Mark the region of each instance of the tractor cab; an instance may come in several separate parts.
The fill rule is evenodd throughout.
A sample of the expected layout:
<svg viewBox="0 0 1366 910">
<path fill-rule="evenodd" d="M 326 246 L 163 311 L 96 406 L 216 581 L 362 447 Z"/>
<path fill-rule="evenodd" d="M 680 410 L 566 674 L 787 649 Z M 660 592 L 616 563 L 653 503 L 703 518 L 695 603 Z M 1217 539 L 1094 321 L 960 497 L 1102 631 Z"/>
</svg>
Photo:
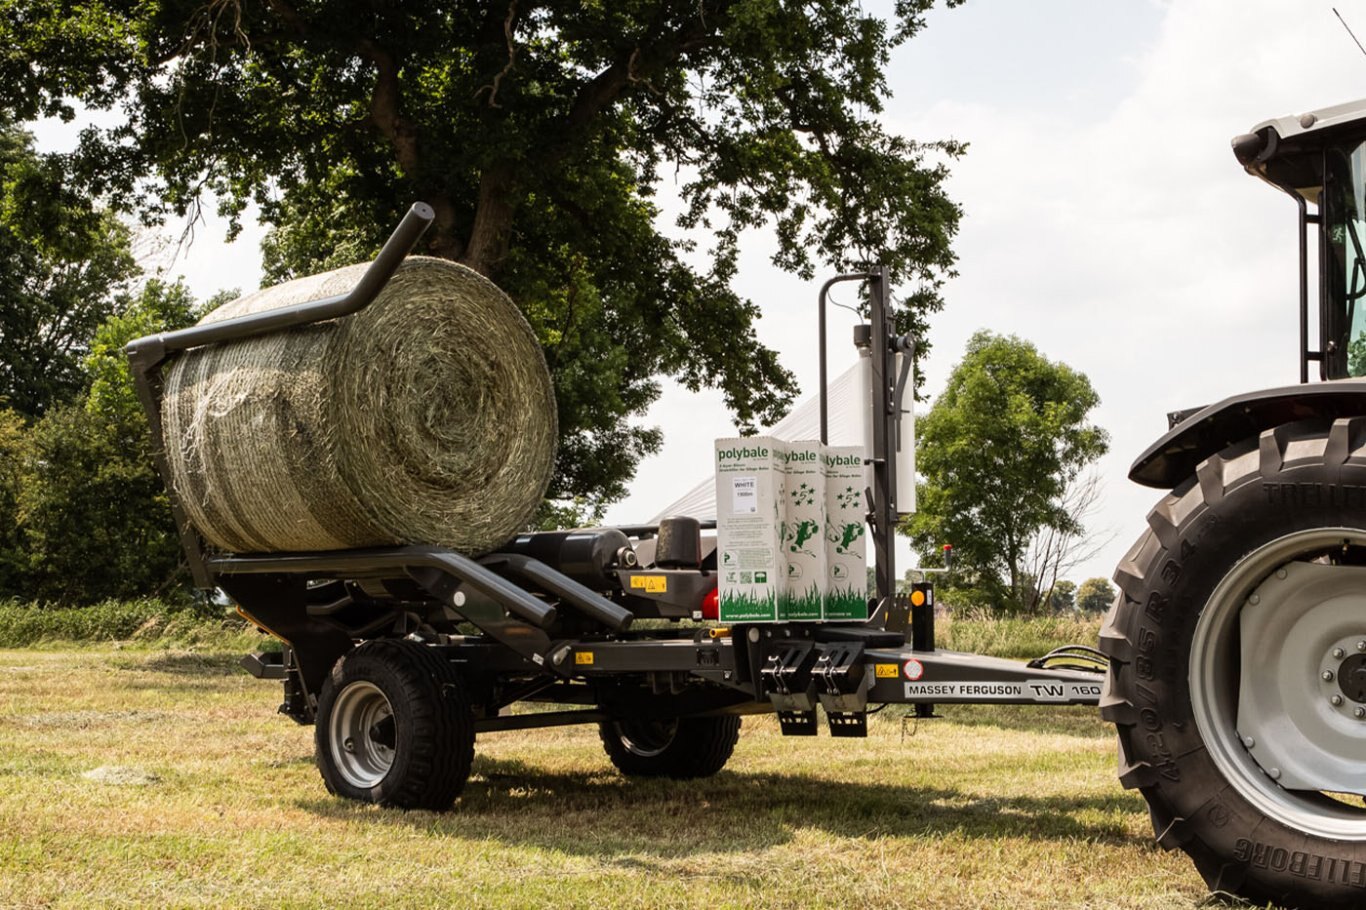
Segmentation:
<svg viewBox="0 0 1366 910">
<path fill-rule="evenodd" d="M 1233 152 L 1247 171 L 1293 196 L 1300 211 L 1300 324 L 1301 382 L 1308 382 L 1308 361 L 1318 361 L 1320 377 L 1324 380 L 1366 376 L 1366 99 L 1298 115 L 1269 120 L 1233 140 Z M 1309 230 L 1316 225 L 1319 239 L 1319 350 L 1309 349 Z"/>
</svg>

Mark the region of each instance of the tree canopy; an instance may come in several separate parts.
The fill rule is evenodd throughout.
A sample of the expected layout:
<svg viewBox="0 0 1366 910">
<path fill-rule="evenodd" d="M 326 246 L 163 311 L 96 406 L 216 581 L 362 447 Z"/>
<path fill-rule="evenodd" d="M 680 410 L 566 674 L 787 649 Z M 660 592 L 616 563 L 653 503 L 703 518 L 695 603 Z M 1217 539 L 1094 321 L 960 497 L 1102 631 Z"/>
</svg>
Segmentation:
<svg viewBox="0 0 1366 910">
<path fill-rule="evenodd" d="M 1076 606 L 1078 610 L 1088 613 L 1102 613 L 1108 610 L 1114 601 L 1116 594 L 1115 589 L 1108 579 L 1101 577 L 1094 577 L 1084 580 L 1077 591 L 1076 600 Z"/>
<path fill-rule="evenodd" d="M 57 162 L 34 153 L 31 135 L 7 123 L 0 111 L 0 407 L 7 406 L 28 419 L 43 415 L 54 403 L 70 400 L 79 392 L 84 381 L 80 367 L 88 341 L 100 322 L 114 311 L 119 294 L 126 292 L 137 268 L 128 248 L 128 230 L 106 211 L 101 210 L 70 186 Z"/>
<path fill-rule="evenodd" d="M 994 604 L 1022 609 L 1040 602 L 1039 581 L 1027 569 L 1030 548 L 1040 534 L 1055 531 L 1074 537 L 1083 533 L 1073 486 L 1084 468 L 1108 450 L 1108 435 L 1087 418 L 1099 399 L 1086 376 L 1064 364 L 1047 360 L 1033 345 L 1014 336 L 999 336 L 983 330 L 972 337 L 961 361 L 927 415 L 917 422 L 917 467 L 924 480 L 917 488 L 918 510 L 908 524 L 913 544 L 928 562 L 936 558 L 942 543 L 954 545 L 955 575 L 979 586 Z"/>
<path fill-rule="evenodd" d="M 740 236 L 757 227 L 775 232 L 775 264 L 804 277 L 884 260 L 909 290 L 897 315 L 899 330 L 922 332 L 951 266 L 959 211 L 944 192 L 945 163 L 963 150 L 955 141 L 920 142 L 890 133 L 878 118 L 890 90 L 884 74 L 890 51 L 917 33 L 933 0 L 896 0 L 885 19 L 836 0 L 625 0 L 577 3 L 496 0 L 414 4 L 348 0 L 97 0 L 75 5 L 53 0 L 0 0 L 0 76 L 10 117 L 74 117 L 79 108 L 122 112 L 119 126 L 85 130 L 79 149 L 61 162 L 89 191 L 148 220 L 190 213 L 209 198 L 236 218 L 253 202 L 272 230 L 265 255 L 272 280 L 371 256 L 411 200 L 426 200 L 438 213 L 425 252 L 462 262 L 492 277 L 523 307 L 546 349 L 559 400 L 562 446 L 553 496 L 600 504 L 621 494 L 639 456 L 659 446 L 658 432 L 631 422 L 658 396 L 657 376 L 720 389 L 743 429 L 780 417 L 793 392 L 793 378 L 755 331 L 756 306 L 733 290 Z M 677 228 L 661 229 L 660 188 L 672 179 L 681 187 Z"/>
<path fill-rule="evenodd" d="M 137 400 L 123 346 L 134 338 L 191 324 L 197 308 L 185 286 L 152 279 L 127 299 L 95 331 L 81 369 L 85 393 L 73 402 L 55 405 L 27 428 L 15 412 L 0 409 L 0 597 L 16 596 L 41 602 L 76 603 L 167 593 L 184 581 L 181 550 L 165 488 L 153 465 L 151 436 L 143 409 Z"/>
</svg>

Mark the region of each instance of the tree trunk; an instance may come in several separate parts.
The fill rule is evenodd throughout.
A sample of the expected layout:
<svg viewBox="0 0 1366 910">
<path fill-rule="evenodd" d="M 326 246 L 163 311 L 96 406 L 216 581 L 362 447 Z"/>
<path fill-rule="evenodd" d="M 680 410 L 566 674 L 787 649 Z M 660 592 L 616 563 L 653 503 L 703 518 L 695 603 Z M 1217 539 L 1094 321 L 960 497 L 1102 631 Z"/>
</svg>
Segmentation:
<svg viewBox="0 0 1366 910">
<path fill-rule="evenodd" d="M 510 168 L 499 166 L 485 171 L 481 176 L 478 204 L 469 238 L 458 261 L 490 278 L 494 278 L 507 251 L 514 213 L 514 208 L 510 199 L 513 183 Z"/>
</svg>

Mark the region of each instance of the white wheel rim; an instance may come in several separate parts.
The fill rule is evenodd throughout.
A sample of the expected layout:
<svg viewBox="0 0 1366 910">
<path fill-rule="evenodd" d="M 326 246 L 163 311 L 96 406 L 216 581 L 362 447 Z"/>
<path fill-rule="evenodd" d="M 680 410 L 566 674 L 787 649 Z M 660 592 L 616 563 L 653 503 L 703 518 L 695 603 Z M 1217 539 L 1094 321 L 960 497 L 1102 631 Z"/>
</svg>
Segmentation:
<svg viewBox="0 0 1366 910">
<path fill-rule="evenodd" d="M 335 767 L 346 782 L 359 789 L 372 789 L 381 783 L 391 768 L 394 760 L 393 711 L 388 699 L 378 687 L 369 682 L 358 681 L 347 684 L 337 695 L 328 723 L 328 746 Z"/>
<path fill-rule="evenodd" d="M 1284 566 L 1341 548 L 1345 543 L 1366 549 L 1366 533 L 1356 529 L 1328 528 L 1292 533 L 1262 546 L 1241 560 L 1217 586 L 1201 614 L 1193 636 L 1188 677 L 1193 717 L 1212 760 L 1235 790 L 1262 813 L 1308 835 L 1353 841 L 1366 841 L 1366 809 L 1337 801 L 1321 792 L 1287 789 L 1270 776 L 1274 769 L 1261 765 L 1238 731 L 1239 711 L 1246 682 L 1241 672 L 1242 654 L 1255 652 L 1258 642 L 1243 643 L 1240 638 L 1240 614 L 1251 597 Z M 1282 749 L 1321 749 L 1313 740 L 1313 724 L 1292 725 L 1298 741 L 1279 744 Z M 1322 615 L 1312 607 L 1304 609 L 1305 623 L 1325 625 Z M 1317 660 L 1303 670 L 1310 675 L 1320 672 Z M 1249 700 L 1262 694 L 1249 691 Z"/>
</svg>

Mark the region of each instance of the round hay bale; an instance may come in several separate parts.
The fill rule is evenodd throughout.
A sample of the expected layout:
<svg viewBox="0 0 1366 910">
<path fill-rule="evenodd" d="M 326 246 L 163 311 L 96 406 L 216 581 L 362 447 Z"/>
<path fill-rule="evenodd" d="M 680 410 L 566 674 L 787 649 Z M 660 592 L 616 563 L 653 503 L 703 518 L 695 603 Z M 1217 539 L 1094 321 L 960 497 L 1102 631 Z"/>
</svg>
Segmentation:
<svg viewBox="0 0 1366 910">
<path fill-rule="evenodd" d="M 162 413 L 166 451 L 174 490 L 194 525 L 213 547 L 237 553 L 308 551 L 402 544 L 433 544 L 476 555 L 498 546 L 522 529 L 536 510 L 552 475 L 557 427 L 555 401 L 542 350 L 521 312 L 498 288 L 474 271 L 440 259 L 409 257 L 371 305 L 348 317 L 185 352 L 166 373 Z M 239 298 L 204 317 L 210 322 L 347 293 L 368 267 L 362 264 L 292 281 Z"/>
</svg>

